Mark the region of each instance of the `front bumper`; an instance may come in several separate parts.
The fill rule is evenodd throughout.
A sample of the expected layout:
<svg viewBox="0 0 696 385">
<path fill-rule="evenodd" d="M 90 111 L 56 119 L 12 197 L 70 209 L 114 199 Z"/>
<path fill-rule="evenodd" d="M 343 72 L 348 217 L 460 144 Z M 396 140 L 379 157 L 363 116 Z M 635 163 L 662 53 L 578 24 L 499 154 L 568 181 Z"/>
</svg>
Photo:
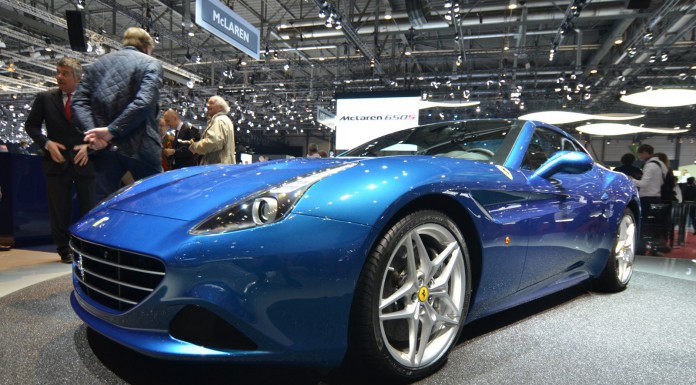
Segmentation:
<svg viewBox="0 0 696 385">
<path fill-rule="evenodd" d="M 348 324 L 354 289 L 371 241 L 372 227 L 308 216 L 296 215 L 272 226 L 212 236 L 193 236 L 181 233 L 180 221 L 168 222 L 160 217 L 156 219 L 160 237 L 146 243 L 139 237 L 130 237 L 126 231 L 121 238 L 110 233 L 110 242 L 107 246 L 155 257 L 164 262 L 166 274 L 162 281 L 148 296 L 131 308 L 124 311 L 107 307 L 90 298 L 78 281 L 78 268 L 74 268 L 74 291 L 71 296 L 71 305 L 80 318 L 96 331 L 115 341 L 147 355 L 170 359 L 194 359 L 248 362 L 272 362 L 332 366 L 340 364 L 347 348 Z M 74 235 L 88 242 L 95 242 L 104 238 L 90 226 L 85 226 L 86 231 L 74 230 Z M 143 216 L 122 212 L 110 212 L 111 220 L 123 224 L 131 219 L 142 221 Z M 230 343 L 217 343 L 220 335 Z M 183 313 L 196 315 L 182 318 Z M 187 325 L 186 331 L 181 331 L 181 325 Z"/>
</svg>

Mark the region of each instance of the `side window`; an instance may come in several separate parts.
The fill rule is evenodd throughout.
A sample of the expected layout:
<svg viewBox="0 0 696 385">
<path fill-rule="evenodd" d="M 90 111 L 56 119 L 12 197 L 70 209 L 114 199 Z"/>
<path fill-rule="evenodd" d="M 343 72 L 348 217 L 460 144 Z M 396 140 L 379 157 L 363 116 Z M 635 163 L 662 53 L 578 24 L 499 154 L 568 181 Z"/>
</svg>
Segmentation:
<svg viewBox="0 0 696 385">
<path fill-rule="evenodd" d="M 524 157 L 521 168 L 527 170 L 535 170 L 538 168 L 555 153 L 562 150 L 571 151 L 576 151 L 575 146 L 565 138 L 553 131 L 541 127 L 537 127 L 533 135 Z"/>
</svg>

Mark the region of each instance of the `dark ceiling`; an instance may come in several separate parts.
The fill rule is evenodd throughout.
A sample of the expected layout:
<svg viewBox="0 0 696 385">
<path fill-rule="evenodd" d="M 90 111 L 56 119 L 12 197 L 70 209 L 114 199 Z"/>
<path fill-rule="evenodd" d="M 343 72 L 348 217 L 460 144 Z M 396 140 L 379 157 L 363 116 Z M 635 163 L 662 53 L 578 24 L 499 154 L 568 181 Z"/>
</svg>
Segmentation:
<svg viewBox="0 0 696 385">
<path fill-rule="evenodd" d="M 74 55 L 86 64 L 96 59 L 101 52 L 119 48 L 122 32 L 129 26 L 143 26 L 160 39 L 154 55 L 165 63 L 166 81 L 161 107 L 175 107 L 201 125 L 205 97 L 220 92 L 233 105 L 242 141 L 266 142 L 290 135 L 332 135 L 315 122 L 317 106 L 335 111 L 335 93 L 413 90 L 432 100 L 481 101 L 478 110 L 474 107 L 437 111 L 468 117 L 515 117 L 528 112 L 564 109 L 583 113 L 637 112 L 647 114 L 642 123 L 660 128 L 694 123 L 694 108 L 646 109 L 619 102 L 620 94 L 660 88 L 694 88 L 696 77 L 696 2 L 690 0 L 492 1 L 376 0 L 240 0 L 223 2 L 261 31 L 261 60 L 255 60 L 195 24 L 195 2 L 130 0 L 122 1 L 85 1 L 86 34 L 93 51 L 83 53 L 71 52 L 64 11 L 76 9 L 76 1 L 32 1 L 0 0 L 0 35 L 6 47 L 1 49 L 0 101 L 10 126 L 9 106 L 20 112 L 38 91 L 55 85 L 53 78 L 56 59 L 64 55 Z M 340 18 L 342 29 L 335 29 Z"/>
</svg>

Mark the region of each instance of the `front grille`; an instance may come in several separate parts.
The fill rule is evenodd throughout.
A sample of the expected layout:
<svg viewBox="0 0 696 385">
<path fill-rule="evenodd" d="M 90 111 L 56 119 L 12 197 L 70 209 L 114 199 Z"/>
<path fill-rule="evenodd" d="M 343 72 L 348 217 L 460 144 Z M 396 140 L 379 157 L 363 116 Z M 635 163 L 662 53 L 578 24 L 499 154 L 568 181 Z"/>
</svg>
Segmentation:
<svg viewBox="0 0 696 385">
<path fill-rule="evenodd" d="M 115 310 L 122 311 L 128 310 L 142 301 L 159 285 L 165 275 L 165 267 L 161 261 L 152 257 L 103 246 L 88 242 L 75 237 L 71 237 L 70 246 L 74 252 L 75 263 L 73 268 L 73 272 L 83 292 L 93 300 L 102 305 Z"/>
</svg>

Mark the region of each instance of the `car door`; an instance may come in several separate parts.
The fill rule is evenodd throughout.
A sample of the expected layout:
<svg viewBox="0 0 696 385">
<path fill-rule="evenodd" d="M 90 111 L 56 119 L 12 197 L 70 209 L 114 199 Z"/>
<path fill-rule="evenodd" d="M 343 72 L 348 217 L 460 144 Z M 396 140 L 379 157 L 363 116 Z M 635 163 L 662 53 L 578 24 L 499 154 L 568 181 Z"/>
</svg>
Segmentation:
<svg viewBox="0 0 696 385">
<path fill-rule="evenodd" d="M 520 286 L 520 290 L 550 277 L 570 271 L 585 264 L 596 251 L 602 241 L 599 235 L 602 229 L 608 194 L 603 189 L 603 174 L 596 164 L 588 171 L 579 174 L 557 173 L 549 178 L 533 177 L 535 170 L 558 151 L 585 151 L 560 133 L 542 126 L 537 126 L 534 131 L 521 166 L 521 172 L 527 177 L 530 195 L 527 202 L 529 226 L 529 238 L 527 255 Z"/>
</svg>

